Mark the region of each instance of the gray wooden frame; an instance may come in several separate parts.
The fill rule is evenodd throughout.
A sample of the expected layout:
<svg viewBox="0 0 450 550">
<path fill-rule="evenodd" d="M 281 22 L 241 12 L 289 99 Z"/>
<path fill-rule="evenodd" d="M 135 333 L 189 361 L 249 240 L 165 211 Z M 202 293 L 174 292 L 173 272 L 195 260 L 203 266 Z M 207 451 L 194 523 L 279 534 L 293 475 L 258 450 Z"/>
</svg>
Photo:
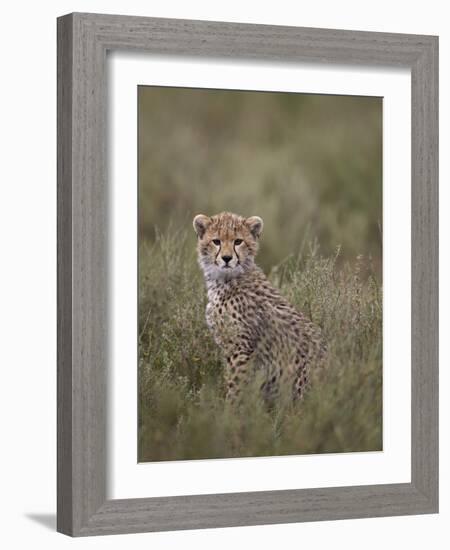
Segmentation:
<svg viewBox="0 0 450 550">
<path fill-rule="evenodd" d="M 438 88 L 438 37 L 426 36 L 133 17 L 76 13 L 58 18 L 58 481 L 57 530 L 73 536 L 281 523 L 367 517 L 433 513 L 438 511 Z M 411 68 L 412 78 L 412 482 L 398 484 L 119 500 L 107 500 L 106 407 L 108 320 L 107 282 L 108 236 L 108 190 L 106 148 L 106 51 L 127 49 L 155 54 L 202 56 L 400 67 Z"/>
</svg>

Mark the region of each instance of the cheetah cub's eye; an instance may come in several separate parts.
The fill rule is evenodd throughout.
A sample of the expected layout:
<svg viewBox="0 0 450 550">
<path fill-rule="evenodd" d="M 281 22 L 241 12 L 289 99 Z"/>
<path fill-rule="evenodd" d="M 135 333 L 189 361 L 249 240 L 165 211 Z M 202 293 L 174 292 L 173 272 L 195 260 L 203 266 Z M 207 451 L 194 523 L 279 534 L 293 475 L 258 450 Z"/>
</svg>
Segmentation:
<svg viewBox="0 0 450 550">
<path fill-rule="evenodd" d="M 220 240 L 218 239 L 214 239 L 211 241 L 215 244 L 213 245 L 220 246 Z"/>
<path fill-rule="evenodd" d="M 235 239 L 234 243 L 235 245 L 239 245 L 242 244 L 243 240 L 241 239 Z"/>
</svg>

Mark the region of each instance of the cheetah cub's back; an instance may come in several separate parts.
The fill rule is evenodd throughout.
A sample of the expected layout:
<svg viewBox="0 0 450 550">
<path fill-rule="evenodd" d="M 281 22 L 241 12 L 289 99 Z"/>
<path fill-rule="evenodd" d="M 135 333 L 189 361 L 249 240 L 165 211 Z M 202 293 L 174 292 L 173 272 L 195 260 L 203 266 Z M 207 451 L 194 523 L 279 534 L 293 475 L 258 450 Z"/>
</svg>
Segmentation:
<svg viewBox="0 0 450 550">
<path fill-rule="evenodd" d="M 309 367 L 323 358 L 324 347 L 319 328 L 290 304 L 268 280 L 262 270 L 254 263 L 263 226 L 262 218 L 255 216 L 247 218 L 227 212 L 210 217 L 201 214 L 194 217 L 193 225 L 198 237 L 198 259 L 205 278 L 208 297 L 206 320 L 216 342 L 221 349 L 225 359 L 225 378 L 227 386 L 227 397 L 233 399 L 237 397 L 242 387 L 258 371 L 265 381 L 262 385 L 263 395 L 270 400 L 278 394 L 282 384 L 291 388 L 295 399 L 301 397 L 309 382 Z"/>
</svg>

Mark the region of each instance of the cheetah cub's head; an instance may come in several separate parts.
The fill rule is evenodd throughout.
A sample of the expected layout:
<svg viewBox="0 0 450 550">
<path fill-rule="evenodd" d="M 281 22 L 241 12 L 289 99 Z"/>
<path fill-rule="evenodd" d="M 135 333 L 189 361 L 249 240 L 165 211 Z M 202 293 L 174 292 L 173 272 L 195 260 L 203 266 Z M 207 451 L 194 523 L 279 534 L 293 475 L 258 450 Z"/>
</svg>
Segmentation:
<svg viewBox="0 0 450 550">
<path fill-rule="evenodd" d="M 257 216 L 245 218 L 227 211 L 210 217 L 200 214 L 194 217 L 193 225 L 198 237 L 198 246 L 199 262 L 207 280 L 215 280 L 219 279 L 228 280 L 235 278 L 254 267 L 254 260 L 258 247 L 258 241 L 263 229 L 263 220 Z"/>
</svg>

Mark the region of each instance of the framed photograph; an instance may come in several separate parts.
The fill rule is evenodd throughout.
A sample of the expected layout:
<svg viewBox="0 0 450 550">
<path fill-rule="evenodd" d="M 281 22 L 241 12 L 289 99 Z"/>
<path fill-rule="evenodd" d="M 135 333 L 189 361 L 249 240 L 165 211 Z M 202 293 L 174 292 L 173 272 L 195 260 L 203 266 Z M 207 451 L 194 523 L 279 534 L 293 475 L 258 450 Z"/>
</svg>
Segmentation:
<svg viewBox="0 0 450 550">
<path fill-rule="evenodd" d="M 58 19 L 58 531 L 77 536 L 433 513 L 438 509 L 438 37 L 72 13 Z"/>
</svg>

